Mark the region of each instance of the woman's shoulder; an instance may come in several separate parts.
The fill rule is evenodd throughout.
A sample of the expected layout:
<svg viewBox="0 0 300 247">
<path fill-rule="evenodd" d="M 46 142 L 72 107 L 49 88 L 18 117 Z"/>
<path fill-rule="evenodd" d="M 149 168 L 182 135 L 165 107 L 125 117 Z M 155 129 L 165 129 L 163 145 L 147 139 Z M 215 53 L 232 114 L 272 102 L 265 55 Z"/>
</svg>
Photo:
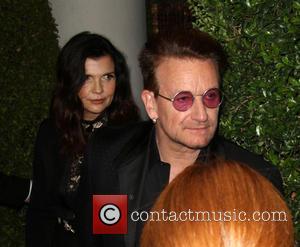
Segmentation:
<svg viewBox="0 0 300 247">
<path fill-rule="evenodd" d="M 53 120 L 49 118 L 45 118 L 40 124 L 39 129 L 37 134 L 39 139 L 43 139 L 56 138 L 57 136 L 57 130 L 55 126 L 55 124 Z"/>
<path fill-rule="evenodd" d="M 42 120 L 39 127 L 39 131 L 46 131 L 55 130 L 55 125 L 53 120 L 49 118 L 45 118 L 47 119 Z"/>
</svg>

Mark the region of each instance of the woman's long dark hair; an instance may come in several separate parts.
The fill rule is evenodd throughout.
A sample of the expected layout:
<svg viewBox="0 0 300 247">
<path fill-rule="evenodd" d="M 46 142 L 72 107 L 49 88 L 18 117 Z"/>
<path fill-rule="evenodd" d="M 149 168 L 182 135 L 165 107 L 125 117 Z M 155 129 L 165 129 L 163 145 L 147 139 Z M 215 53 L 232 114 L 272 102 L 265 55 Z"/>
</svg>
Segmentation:
<svg viewBox="0 0 300 247">
<path fill-rule="evenodd" d="M 83 151 L 86 144 L 86 139 L 81 126 L 81 121 L 83 117 L 83 106 L 78 96 L 78 93 L 86 79 L 85 70 L 85 62 L 87 58 L 98 58 L 109 55 L 113 60 L 115 68 L 116 80 L 116 87 L 114 97 L 110 106 L 105 109 L 108 119 L 108 124 L 118 124 L 131 122 L 139 120 L 139 111 L 133 99 L 130 85 L 128 68 L 124 57 L 121 52 L 114 47 L 110 41 L 102 36 L 88 32 L 82 32 L 71 38 L 62 49 L 58 57 L 57 66 L 57 85 L 53 97 L 50 112 L 50 116 L 54 121 L 57 128 L 62 137 L 61 142 L 61 152 L 72 158 Z"/>
</svg>

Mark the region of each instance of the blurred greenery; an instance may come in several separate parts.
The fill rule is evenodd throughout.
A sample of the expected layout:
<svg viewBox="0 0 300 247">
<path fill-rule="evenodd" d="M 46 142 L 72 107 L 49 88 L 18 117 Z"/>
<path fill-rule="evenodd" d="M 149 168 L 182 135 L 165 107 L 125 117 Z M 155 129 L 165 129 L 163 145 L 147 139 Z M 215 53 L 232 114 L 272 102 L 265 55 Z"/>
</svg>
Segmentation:
<svg viewBox="0 0 300 247">
<path fill-rule="evenodd" d="M 1 85 L 0 96 L 0 170 L 8 174 L 12 174 L 24 177 L 31 177 L 31 166 L 35 136 L 40 122 L 47 115 L 55 74 L 55 67 L 58 50 L 57 29 L 47 0 L 0 0 L 0 25 L 1 29 L 0 42 L 0 85 Z M 24 222 L 25 208 L 19 211 L 0 207 L 0 246 L 24 246 Z"/>
<path fill-rule="evenodd" d="M 223 90 L 226 96 L 226 101 L 223 109 L 220 125 L 220 130 L 223 135 L 249 150 L 262 155 L 268 160 L 279 168 L 283 175 L 286 197 L 293 214 L 296 231 L 296 239 L 300 240 L 300 107 L 300 2 L 296 0 L 242 0 L 238 1 L 230 0 L 187 0 L 190 9 L 195 20 L 193 24 L 195 28 L 208 32 L 223 44 L 229 57 L 230 68 L 223 81 Z"/>
</svg>

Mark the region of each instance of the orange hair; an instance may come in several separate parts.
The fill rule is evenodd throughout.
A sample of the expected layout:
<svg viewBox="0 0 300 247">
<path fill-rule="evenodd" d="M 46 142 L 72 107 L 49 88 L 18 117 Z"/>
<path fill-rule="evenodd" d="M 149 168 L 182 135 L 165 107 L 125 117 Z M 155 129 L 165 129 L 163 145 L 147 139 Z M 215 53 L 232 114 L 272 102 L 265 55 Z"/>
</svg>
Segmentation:
<svg viewBox="0 0 300 247">
<path fill-rule="evenodd" d="M 199 222 L 186 220 L 181 222 L 177 221 L 148 221 L 144 227 L 141 239 L 141 247 L 200 247 L 292 247 L 294 239 L 293 236 L 293 225 L 290 212 L 283 198 L 273 185 L 265 178 L 253 170 L 246 166 L 233 161 L 218 160 L 216 159 L 206 164 L 196 164 L 187 168 L 170 183 L 161 194 L 155 204 L 151 211 L 161 212 L 162 209 L 168 212 L 174 211 L 178 214 L 183 211 L 191 210 L 194 212 L 210 212 L 210 217 L 198 218 Z M 242 221 L 238 221 L 237 215 L 243 212 L 247 213 L 247 217 L 242 217 Z M 232 218 L 225 220 L 225 212 L 229 212 Z M 261 215 L 251 219 L 253 212 L 259 212 Z M 264 221 L 270 213 L 272 215 L 269 221 Z M 273 212 L 281 212 L 280 216 Z M 219 212 L 223 212 L 223 216 L 220 216 Z M 215 211 L 215 216 L 211 213 Z"/>
</svg>

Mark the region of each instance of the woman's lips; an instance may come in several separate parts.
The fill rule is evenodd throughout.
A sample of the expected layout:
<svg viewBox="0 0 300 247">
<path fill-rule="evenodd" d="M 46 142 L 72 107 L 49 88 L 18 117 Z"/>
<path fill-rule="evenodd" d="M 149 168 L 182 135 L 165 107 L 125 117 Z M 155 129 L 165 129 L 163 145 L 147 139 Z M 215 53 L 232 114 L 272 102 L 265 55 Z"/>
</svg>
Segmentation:
<svg viewBox="0 0 300 247">
<path fill-rule="evenodd" d="M 106 100 L 104 99 L 98 99 L 96 100 L 92 100 L 90 101 L 94 104 L 101 104 Z"/>
</svg>

